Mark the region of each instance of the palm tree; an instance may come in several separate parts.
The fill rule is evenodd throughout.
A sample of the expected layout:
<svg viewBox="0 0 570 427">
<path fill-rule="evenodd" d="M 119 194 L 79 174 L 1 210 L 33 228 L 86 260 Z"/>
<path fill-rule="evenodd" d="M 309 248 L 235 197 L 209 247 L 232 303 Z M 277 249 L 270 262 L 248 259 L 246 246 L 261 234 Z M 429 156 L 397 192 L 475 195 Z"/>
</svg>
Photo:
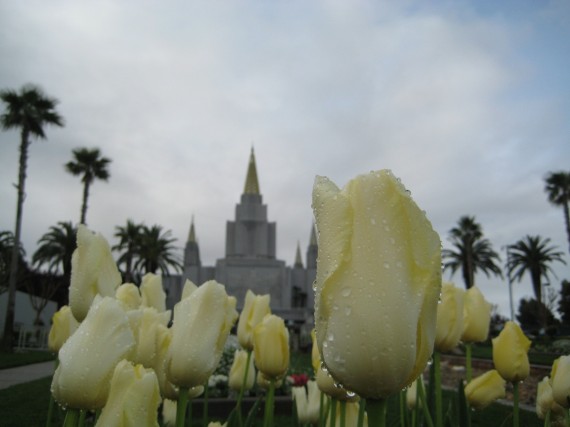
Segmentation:
<svg viewBox="0 0 570 427">
<path fill-rule="evenodd" d="M 557 250 L 556 246 L 550 244 L 550 239 L 539 236 L 532 236 L 528 235 L 509 247 L 510 256 L 507 265 L 509 277 L 521 281 L 526 272 L 530 275 L 534 293 L 537 301 L 542 302 L 542 279 L 548 280 L 550 273 L 555 274 L 550 265 L 554 262 L 566 263 L 562 257 L 563 253 Z"/>
<path fill-rule="evenodd" d="M 65 170 L 75 176 L 82 176 L 82 181 L 84 185 L 80 222 L 82 224 L 86 224 L 86 219 L 87 203 L 89 195 L 89 190 L 92 183 L 96 179 L 107 181 L 110 176 L 108 166 L 111 160 L 101 156 L 100 150 L 96 148 L 94 149 L 80 148 L 72 151 L 74 159 L 65 164 Z"/>
<path fill-rule="evenodd" d="M 63 273 L 63 284 L 69 284 L 71 273 L 71 261 L 72 255 L 76 247 L 76 238 L 77 230 L 70 221 L 65 222 L 58 222 L 56 226 L 51 226 L 48 232 L 43 235 L 38 242 L 39 246 L 32 258 L 32 262 L 37 266 L 47 266 L 47 271 L 52 274 Z"/>
<path fill-rule="evenodd" d="M 564 215 L 567 237 L 569 244 L 569 251 L 570 249 L 570 206 L 569 208 L 570 200 L 570 172 L 559 171 L 559 172 L 550 172 L 545 179 L 545 192 L 547 193 L 549 202 L 556 206 L 562 206 Z"/>
<path fill-rule="evenodd" d="M 8 299 L 2 344 L 2 348 L 6 351 L 11 351 L 13 342 L 13 332 L 15 309 L 15 300 L 16 280 L 18 272 L 18 259 L 21 236 L 21 227 L 25 194 L 25 186 L 28 152 L 33 136 L 39 139 L 46 138 L 44 127 L 50 125 L 63 126 L 64 122 L 62 118 L 55 109 L 58 101 L 45 95 L 39 87 L 31 85 L 25 85 L 19 91 L 11 90 L 0 91 L 0 97 L 6 105 L 6 110 L 0 117 L 0 122 L 3 129 L 20 129 L 20 144 L 19 169 L 17 189 L 17 198 L 16 221 L 14 236 L 14 243 L 10 266 L 10 274 L 8 292 Z"/>
<path fill-rule="evenodd" d="M 140 243 L 138 250 L 138 260 L 135 267 L 143 273 L 154 273 L 159 269 L 164 276 L 169 276 L 169 267 L 173 267 L 176 271 L 181 271 L 183 267 L 181 263 L 172 252 L 176 249 L 172 244 L 176 239 L 170 238 L 171 230 L 163 232 L 162 227 L 157 224 L 151 227 L 143 226 Z"/>
<path fill-rule="evenodd" d="M 8 289 L 11 259 L 14 246 L 14 234 L 10 231 L 0 231 L 0 294 L 6 292 Z M 19 265 L 25 264 L 24 258 L 25 254 L 24 249 L 20 243 L 18 257 L 19 261 Z"/>
<path fill-rule="evenodd" d="M 475 273 L 479 270 L 485 273 L 487 277 L 490 277 L 491 273 L 502 278 L 501 270 L 497 263 L 500 259 L 499 255 L 492 249 L 491 243 L 488 239 L 484 238 L 481 225 L 475 221 L 475 217 L 463 216 L 459 219 L 457 226 L 452 228 L 449 233 L 449 239 L 456 250 L 446 249 L 442 250 L 442 256 L 444 260 L 444 270 L 451 269 L 452 276 L 457 270 L 461 269 L 466 289 L 471 288 L 474 284 Z"/>
<path fill-rule="evenodd" d="M 117 262 L 118 265 L 125 263 L 124 282 L 133 282 L 133 267 L 135 259 L 140 249 L 140 242 L 144 226 L 141 224 L 135 224 L 132 220 L 128 219 L 125 226 L 117 226 L 116 229 L 115 237 L 119 238 L 119 243 L 113 247 L 113 250 L 122 252 Z"/>
</svg>

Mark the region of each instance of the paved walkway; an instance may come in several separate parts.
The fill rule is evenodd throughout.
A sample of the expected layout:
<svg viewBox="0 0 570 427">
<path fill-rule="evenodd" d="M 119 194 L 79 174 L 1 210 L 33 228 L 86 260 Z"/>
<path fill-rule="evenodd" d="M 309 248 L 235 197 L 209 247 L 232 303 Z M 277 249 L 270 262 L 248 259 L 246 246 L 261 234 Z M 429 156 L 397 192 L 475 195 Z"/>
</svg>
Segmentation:
<svg viewBox="0 0 570 427">
<path fill-rule="evenodd" d="M 54 361 L 45 362 L 0 370 L 0 389 L 4 389 L 17 384 L 29 382 L 38 379 L 47 377 L 52 375 L 54 370 Z"/>
</svg>

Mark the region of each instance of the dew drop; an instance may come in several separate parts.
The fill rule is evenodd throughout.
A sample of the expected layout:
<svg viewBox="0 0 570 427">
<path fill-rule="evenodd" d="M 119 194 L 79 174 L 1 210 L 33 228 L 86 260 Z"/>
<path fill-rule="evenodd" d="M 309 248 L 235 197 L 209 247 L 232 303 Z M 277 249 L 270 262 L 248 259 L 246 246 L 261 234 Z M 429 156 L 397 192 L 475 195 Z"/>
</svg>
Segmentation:
<svg viewBox="0 0 570 427">
<path fill-rule="evenodd" d="M 341 295 L 345 297 L 346 297 L 350 296 L 351 292 L 351 289 L 349 288 L 343 288 L 341 292 Z"/>
</svg>

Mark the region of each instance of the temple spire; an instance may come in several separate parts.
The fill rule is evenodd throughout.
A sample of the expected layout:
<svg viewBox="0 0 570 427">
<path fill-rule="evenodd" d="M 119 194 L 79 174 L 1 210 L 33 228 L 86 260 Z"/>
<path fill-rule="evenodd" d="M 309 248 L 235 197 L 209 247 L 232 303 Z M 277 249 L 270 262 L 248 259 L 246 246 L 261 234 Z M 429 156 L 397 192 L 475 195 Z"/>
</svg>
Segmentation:
<svg viewBox="0 0 570 427">
<path fill-rule="evenodd" d="M 296 255 L 294 265 L 294 267 L 303 268 L 303 264 L 301 255 L 300 246 L 299 242 L 298 242 L 296 251 Z"/>
<path fill-rule="evenodd" d="M 252 194 L 259 195 L 260 192 L 257 173 L 256 166 L 254 150 L 252 146 L 249 162 L 245 184 L 244 190 L 244 194 Z"/>
<path fill-rule="evenodd" d="M 311 229 L 310 240 L 310 245 L 318 245 L 317 240 L 315 228 L 314 222 Z"/>
<path fill-rule="evenodd" d="M 191 224 L 189 233 L 187 242 L 196 242 L 195 232 L 194 221 L 194 216 L 192 216 Z"/>
</svg>

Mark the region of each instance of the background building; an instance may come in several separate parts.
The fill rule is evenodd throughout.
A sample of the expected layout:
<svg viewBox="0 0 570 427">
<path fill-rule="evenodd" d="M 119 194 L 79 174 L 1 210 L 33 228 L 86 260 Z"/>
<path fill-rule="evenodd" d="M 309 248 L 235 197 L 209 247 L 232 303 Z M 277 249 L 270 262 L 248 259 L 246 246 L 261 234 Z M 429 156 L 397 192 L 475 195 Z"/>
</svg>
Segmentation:
<svg viewBox="0 0 570 427">
<path fill-rule="evenodd" d="M 270 294 L 272 312 L 284 318 L 290 328 L 299 329 L 312 323 L 314 300 L 312 286 L 316 276 L 317 242 L 314 225 L 311 230 L 310 242 L 306 252 L 306 261 L 304 265 L 298 245 L 294 266 L 287 266 L 284 261 L 276 258 L 277 223 L 268 221 L 268 207 L 263 202 L 258 180 L 255 156 L 252 148 L 249 161 L 243 194 L 235 209 L 235 219 L 226 223 L 225 257 L 217 260 L 215 266 L 203 266 L 200 259 L 200 252 L 193 220 L 184 252 L 184 270 L 181 276 L 164 277 L 163 281 L 168 293 L 168 304 L 171 308 L 180 298 L 186 278 L 198 285 L 213 279 L 226 286 L 227 293 L 236 297 L 238 310 L 243 307 L 246 291 L 250 289 L 257 294 Z"/>
</svg>

